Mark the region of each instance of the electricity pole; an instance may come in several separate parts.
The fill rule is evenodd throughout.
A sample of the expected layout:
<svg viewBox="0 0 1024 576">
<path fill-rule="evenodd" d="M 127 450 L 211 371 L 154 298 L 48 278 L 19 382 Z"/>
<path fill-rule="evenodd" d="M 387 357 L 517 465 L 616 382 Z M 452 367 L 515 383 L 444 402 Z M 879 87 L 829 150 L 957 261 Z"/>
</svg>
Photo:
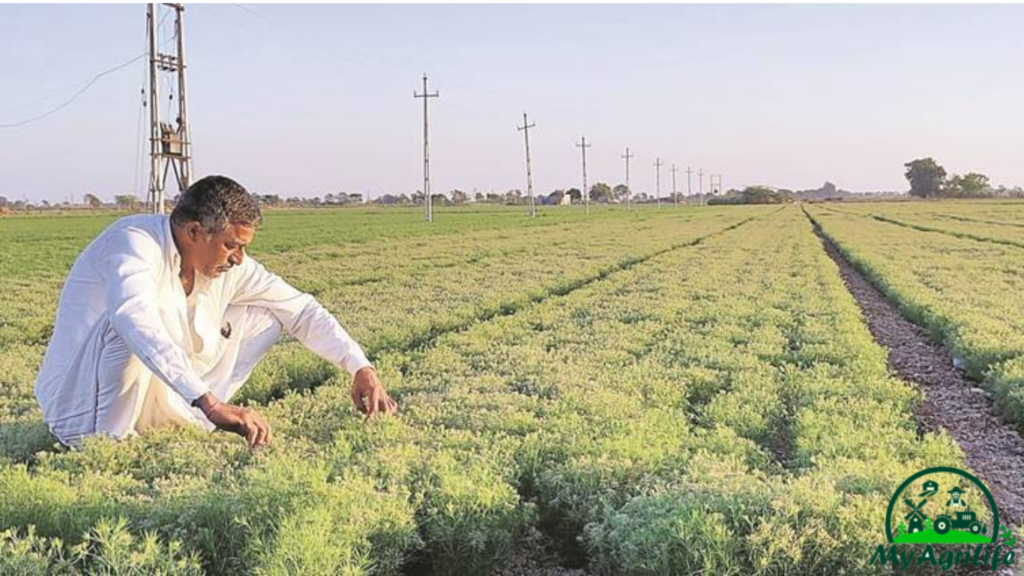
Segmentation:
<svg viewBox="0 0 1024 576">
<path fill-rule="evenodd" d="M 688 198 L 692 196 L 691 176 L 693 172 L 690 166 L 688 166 L 686 171 L 687 179 L 687 189 L 688 203 L 692 202 L 692 198 Z"/>
<path fill-rule="evenodd" d="M 440 94 L 436 91 L 432 94 L 428 92 L 427 85 L 428 80 L 426 74 L 423 75 L 423 94 L 418 94 L 414 89 L 414 98 L 423 98 L 423 117 L 424 125 L 423 132 L 424 154 L 424 182 L 423 186 L 424 202 L 424 220 L 427 222 L 432 222 L 432 200 L 430 188 L 429 165 L 428 126 L 428 102 L 429 98 L 438 98 Z"/>
<path fill-rule="evenodd" d="M 699 178 L 699 189 L 700 205 L 703 206 L 704 204 L 703 181 L 703 177 L 704 175 L 702 167 L 698 172 Z"/>
<path fill-rule="evenodd" d="M 582 155 L 583 188 L 582 193 L 584 199 L 586 210 L 586 214 L 589 215 L 589 194 L 587 188 L 586 157 L 586 149 L 592 146 L 586 143 L 585 137 L 581 137 L 581 143 L 575 145 L 581 149 Z"/>
<path fill-rule="evenodd" d="M 524 111 L 523 115 L 525 124 L 521 127 L 517 127 L 517 131 L 524 131 L 526 157 L 527 177 L 528 192 L 530 207 L 530 217 L 536 217 L 536 211 L 533 193 L 532 177 L 528 135 L 530 128 L 534 128 L 536 124 L 529 124 L 527 115 Z"/>
<path fill-rule="evenodd" d="M 663 164 L 662 163 L 659 156 L 654 164 L 656 168 L 656 186 L 657 208 L 660 209 L 661 207 L 660 184 L 660 169 Z"/>
<path fill-rule="evenodd" d="M 191 183 L 192 171 L 191 140 L 188 119 L 182 15 L 185 7 L 181 4 L 165 4 L 166 7 L 175 11 L 174 30 L 175 54 L 163 54 L 158 51 L 159 42 L 157 36 L 157 4 L 149 4 L 147 8 L 147 26 L 149 61 L 150 152 L 151 160 L 149 191 L 149 202 L 152 213 L 161 214 L 165 212 L 165 189 L 168 172 L 173 169 L 180 192 L 184 192 Z M 159 84 L 158 79 L 161 73 L 173 73 L 177 81 L 178 108 L 174 126 L 169 122 L 162 122 L 160 116 Z M 172 92 L 168 99 L 175 98 Z"/>
<path fill-rule="evenodd" d="M 629 149 L 627 146 L 625 154 L 621 157 L 625 160 L 625 176 L 627 207 L 627 211 L 631 211 L 631 194 L 629 172 L 630 159 L 636 155 L 631 154 Z"/>
<path fill-rule="evenodd" d="M 676 174 L 678 170 L 675 164 L 673 163 L 670 171 L 672 175 L 672 193 L 674 206 L 678 208 L 678 195 L 676 189 Z"/>
</svg>

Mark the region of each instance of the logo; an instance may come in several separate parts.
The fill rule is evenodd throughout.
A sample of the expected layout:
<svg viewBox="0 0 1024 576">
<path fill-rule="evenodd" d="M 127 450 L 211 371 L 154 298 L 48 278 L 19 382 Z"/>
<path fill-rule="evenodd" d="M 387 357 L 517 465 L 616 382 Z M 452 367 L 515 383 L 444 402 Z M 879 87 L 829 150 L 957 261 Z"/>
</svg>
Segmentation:
<svg viewBox="0 0 1024 576">
<path fill-rule="evenodd" d="M 899 570 L 930 564 L 944 571 L 962 566 L 986 567 L 993 570 L 1014 564 L 1016 538 L 1009 527 L 1001 527 L 997 505 L 988 488 L 972 474 L 953 467 L 935 467 L 923 470 L 907 478 L 897 489 L 890 500 L 886 514 L 885 533 L 888 544 L 878 545 L 870 561 L 871 565 L 890 563 Z"/>
</svg>

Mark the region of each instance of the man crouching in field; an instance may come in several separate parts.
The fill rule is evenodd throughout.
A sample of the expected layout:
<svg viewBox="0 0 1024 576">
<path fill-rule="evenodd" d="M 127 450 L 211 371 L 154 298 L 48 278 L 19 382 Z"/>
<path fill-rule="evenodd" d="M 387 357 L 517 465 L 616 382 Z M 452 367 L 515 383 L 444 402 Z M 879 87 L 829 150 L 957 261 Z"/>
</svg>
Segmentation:
<svg viewBox="0 0 1024 576">
<path fill-rule="evenodd" d="M 50 430 L 64 445 L 79 446 L 83 437 L 98 434 L 121 438 L 160 426 L 178 424 L 231 431 L 244 437 L 252 448 L 270 442 L 271 429 L 254 410 L 227 403 L 248 378 L 257 363 L 285 330 L 313 351 L 353 375 L 352 400 L 367 415 L 396 412 L 397 404 L 388 396 L 359 345 L 312 296 L 301 292 L 244 254 L 262 220 L 258 204 L 244 188 L 226 177 L 212 176 L 196 181 L 180 198 L 171 215 L 137 215 L 119 219 L 91 242 L 77 259 L 62 290 L 54 331 L 34 388 Z"/>
</svg>

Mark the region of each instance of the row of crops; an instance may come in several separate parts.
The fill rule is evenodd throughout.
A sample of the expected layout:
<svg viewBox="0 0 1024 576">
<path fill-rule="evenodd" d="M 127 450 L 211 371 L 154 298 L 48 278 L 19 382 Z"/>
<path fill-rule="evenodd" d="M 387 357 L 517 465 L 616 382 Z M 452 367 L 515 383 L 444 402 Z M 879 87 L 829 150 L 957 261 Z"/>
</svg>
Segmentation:
<svg viewBox="0 0 1024 576">
<path fill-rule="evenodd" d="M 259 259 L 317 296 L 363 339 L 403 415 L 365 425 L 351 410 L 346 379 L 290 343 L 278 347 L 244 391 L 275 429 L 275 444 L 254 454 L 236 437 L 190 430 L 160 430 L 121 444 L 95 438 L 77 452 L 52 451 L 31 398 L 31 383 L 48 329 L 38 310 L 56 305 L 55 286 L 35 294 L 6 275 L 0 346 L 3 392 L 0 411 L 0 572 L 122 571 L 229 574 L 382 574 L 424 571 L 439 574 L 485 574 L 500 565 L 523 535 L 538 528 L 566 560 L 607 574 L 713 574 L 870 573 L 869 554 L 882 535 L 887 500 L 902 478 L 929 465 L 963 466 L 959 450 L 946 436 L 920 435 L 910 414 L 919 394 L 886 373 L 885 352 L 875 344 L 810 222 L 798 207 L 663 211 L 547 225 L 528 231 L 500 226 L 427 236 L 394 234 L 386 240 L 314 245 L 266 251 Z"/>
<path fill-rule="evenodd" d="M 1024 215 L 1024 204 L 963 203 L 915 204 L 902 205 L 859 204 L 841 209 L 812 206 L 807 210 L 845 257 L 869 276 L 915 322 L 930 329 L 934 336 L 946 345 L 957 362 L 994 392 L 996 403 L 1010 420 L 1024 430 L 1024 315 L 1024 278 L 1020 264 L 1024 254 L 1024 230 L 1014 215 Z"/>
</svg>

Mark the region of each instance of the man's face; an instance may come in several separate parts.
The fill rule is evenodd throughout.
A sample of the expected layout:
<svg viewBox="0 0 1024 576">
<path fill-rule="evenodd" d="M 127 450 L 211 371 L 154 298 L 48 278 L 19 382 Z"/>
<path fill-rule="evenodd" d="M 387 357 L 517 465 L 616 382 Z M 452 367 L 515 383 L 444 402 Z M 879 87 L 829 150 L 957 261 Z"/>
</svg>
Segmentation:
<svg viewBox="0 0 1024 576">
<path fill-rule="evenodd" d="M 207 235 L 199 229 L 194 236 L 190 235 L 193 239 L 191 254 L 192 262 L 197 271 L 210 278 L 216 278 L 234 266 L 240 265 L 244 259 L 246 247 L 253 241 L 255 234 L 255 228 L 241 224 L 230 224 L 221 232 L 211 235 Z M 199 223 L 194 223 L 197 228 Z"/>
</svg>

